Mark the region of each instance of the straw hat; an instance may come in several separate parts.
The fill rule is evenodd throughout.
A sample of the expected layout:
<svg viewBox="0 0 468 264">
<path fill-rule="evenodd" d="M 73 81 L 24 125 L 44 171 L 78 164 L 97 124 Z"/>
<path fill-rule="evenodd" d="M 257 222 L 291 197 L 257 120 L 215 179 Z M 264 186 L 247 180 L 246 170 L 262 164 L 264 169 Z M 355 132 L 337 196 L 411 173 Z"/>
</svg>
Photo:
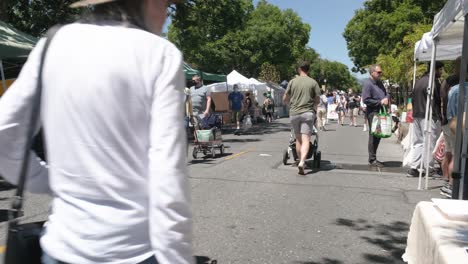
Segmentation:
<svg viewBox="0 0 468 264">
<path fill-rule="evenodd" d="M 94 5 L 106 3 L 115 1 L 117 0 L 80 0 L 70 5 L 71 8 L 85 7 L 86 6 Z"/>
</svg>

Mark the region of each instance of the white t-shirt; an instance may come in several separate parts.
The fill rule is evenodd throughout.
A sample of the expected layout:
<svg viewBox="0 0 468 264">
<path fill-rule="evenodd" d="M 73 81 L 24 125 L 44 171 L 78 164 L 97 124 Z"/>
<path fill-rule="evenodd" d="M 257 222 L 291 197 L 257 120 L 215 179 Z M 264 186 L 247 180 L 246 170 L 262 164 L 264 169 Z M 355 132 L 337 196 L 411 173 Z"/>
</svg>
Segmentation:
<svg viewBox="0 0 468 264">
<path fill-rule="evenodd" d="M 193 263 L 191 244 L 191 214 L 188 175 L 186 164 L 186 136 L 183 122 L 184 100 L 184 82 L 181 53 L 168 41 L 160 37 L 138 29 L 104 25 L 72 24 L 61 29 L 52 42 L 46 59 L 44 73 L 41 118 L 45 131 L 49 168 L 43 167 L 31 153 L 30 173 L 27 180 L 27 187 L 34 192 L 50 192 L 53 196 L 52 211 L 40 244 L 49 256 L 64 262 L 86 264 L 98 263 L 117 264 L 135 264 L 155 255 L 161 264 L 178 263 Z M 25 142 L 23 135 L 28 128 L 28 115 L 35 90 L 41 52 L 45 43 L 42 39 L 32 52 L 19 77 L 0 101 L 0 174 L 16 184 Z"/>
</svg>

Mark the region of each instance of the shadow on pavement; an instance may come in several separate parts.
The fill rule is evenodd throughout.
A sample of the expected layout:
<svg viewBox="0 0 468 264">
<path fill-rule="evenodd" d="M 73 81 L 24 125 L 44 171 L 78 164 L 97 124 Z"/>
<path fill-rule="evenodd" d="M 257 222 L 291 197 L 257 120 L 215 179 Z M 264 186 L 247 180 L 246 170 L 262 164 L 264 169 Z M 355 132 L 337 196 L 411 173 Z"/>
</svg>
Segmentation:
<svg viewBox="0 0 468 264">
<path fill-rule="evenodd" d="M 401 168 L 402 166 L 402 162 L 398 161 L 387 161 L 382 163 L 384 163 L 384 169 L 385 167 L 390 168 Z"/>
<path fill-rule="evenodd" d="M 401 258 L 404 252 L 406 246 L 407 238 L 406 236 L 409 229 L 408 223 L 400 221 L 396 221 L 390 224 L 373 224 L 364 219 L 351 220 L 349 219 L 338 218 L 334 224 L 347 227 L 354 231 L 361 232 L 372 232 L 372 236 L 366 236 L 364 235 L 359 238 L 370 244 L 380 247 L 381 251 L 374 251 L 371 253 L 363 253 L 362 256 L 365 259 L 365 263 L 404 263 Z"/>
<path fill-rule="evenodd" d="M 310 160 L 306 162 L 308 168 L 312 168 L 311 171 L 307 172 L 306 175 L 313 174 L 317 173 L 321 171 L 330 171 L 336 169 L 336 165 L 330 161 L 326 160 L 321 160 L 320 167 L 321 168 L 314 168 L 313 165 L 313 160 Z"/>
<path fill-rule="evenodd" d="M 274 123 L 265 123 L 254 125 L 253 127 L 246 129 L 241 129 L 238 131 L 234 128 L 224 128 L 222 129 L 222 133 L 223 135 L 228 134 L 233 134 L 241 136 L 244 135 L 255 135 L 272 134 L 280 132 L 289 132 L 291 131 L 291 127 L 287 124 L 278 123 L 272 122 Z"/>
<path fill-rule="evenodd" d="M 345 264 L 342 261 L 328 258 L 323 258 L 322 260 L 317 262 L 318 261 L 296 261 L 292 263 L 294 264 Z"/>
<path fill-rule="evenodd" d="M 196 262 L 196 264 L 217 264 L 217 260 L 210 259 L 209 257 L 203 256 L 195 256 Z"/>
<path fill-rule="evenodd" d="M 250 138 L 242 139 L 244 138 L 240 138 L 238 139 L 223 139 L 223 143 L 241 143 L 258 142 L 262 140 L 259 139 L 254 139 Z"/>
<path fill-rule="evenodd" d="M 11 211 L 8 209 L 0 209 L 0 223 L 3 222 L 9 221 L 8 220 L 8 213 Z"/>
<path fill-rule="evenodd" d="M 382 168 L 374 167 L 370 166 L 367 164 L 354 164 L 342 163 L 336 164 L 337 169 L 349 170 L 358 171 L 369 171 L 384 172 L 395 173 L 399 173 L 403 174 L 406 173 L 406 169 L 401 166 L 402 163 L 398 161 L 390 161 L 388 162 L 384 162 L 384 167 Z"/>
</svg>

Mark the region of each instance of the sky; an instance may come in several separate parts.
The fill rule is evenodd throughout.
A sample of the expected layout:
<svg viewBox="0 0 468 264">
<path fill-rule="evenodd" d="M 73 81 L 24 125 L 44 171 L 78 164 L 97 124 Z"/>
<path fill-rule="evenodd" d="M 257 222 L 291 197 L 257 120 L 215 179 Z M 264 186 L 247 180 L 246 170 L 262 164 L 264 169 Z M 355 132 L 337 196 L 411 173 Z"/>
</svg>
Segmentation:
<svg viewBox="0 0 468 264">
<path fill-rule="evenodd" d="M 348 66 L 351 71 L 353 64 L 349 57 L 346 42 L 342 34 L 349 20 L 353 17 L 356 10 L 362 8 L 365 0 L 268 0 L 268 2 L 275 5 L 284 10 L 289 8 L 295 11 L 302 19 L 302 21 L 311 25 L 311 31 L 308 46 L 314 48 L 321 56 L 321 58 L 340 62 Z M 355 75 L 361 79 L 361 74 Z M 259 0 L 254 0 L 255 5 Z"/>
<path fill-rule="evenodd" d="M 290 8 L 296 12 L 301 17 L 303 22 L 311 25 L 311 31 L 308 46 L 313 48 L 320 54 L 321 58 L 340 62 L 348 66 L 350 70 L 354 66 L 351 60 L 348 56 L 348 52 L 345 39 L 342 35 L 349 20 L 353 17 L 356 10 L 362 8 L 365 0 L 268 0 L 268 2 L 279 7 L 282 10 Z M 364 75 L 352 73 L 358 78 L 362 78 Z M 259 0 L 253 0 L 255 6 Z"/>
</svg>

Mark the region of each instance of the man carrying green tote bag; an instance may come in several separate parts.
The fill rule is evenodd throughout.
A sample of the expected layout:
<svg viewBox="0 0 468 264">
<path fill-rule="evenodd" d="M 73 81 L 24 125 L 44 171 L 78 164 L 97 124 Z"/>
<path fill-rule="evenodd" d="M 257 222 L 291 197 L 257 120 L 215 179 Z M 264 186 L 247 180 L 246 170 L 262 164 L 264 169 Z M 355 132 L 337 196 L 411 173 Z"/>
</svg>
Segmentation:
<svg viewBox="0 0 468 264">
<path fill-rule="evenodd" d="M 387 138 L 391 137 L 392 133 L 392 119 L 390 115 L 387 112 L 385 107 L 382 107 L 378 114 L 374 115 L 373 118 L 371 128 L 371 133 L 374 137 L 381 138 Z"/>
<path fill-rule="evenodd" d="M 378 115 L 379 111 L 381 110 L 382 106 L 389 105 L 389 100 L 388 95 L 384 86 L 381 80 L 382 74 L 382 68 L 378 65 L 372 65 L 369 69 L 370 77 L 364 82 L 363 86 L 362 99 L 366 107 L 366 118 L 368 121 L 369 125 L 371 125 L 375 115 Z M 375 136 L 371 133 L 373 129 L 370 129 L 369 132 L 368 151 L 369 155 L 369 165 L 373 167 L 382 167 L 385 165 L 383 163 L 377 160 L 377 151 L 381 138 Z"/>
</svg>

